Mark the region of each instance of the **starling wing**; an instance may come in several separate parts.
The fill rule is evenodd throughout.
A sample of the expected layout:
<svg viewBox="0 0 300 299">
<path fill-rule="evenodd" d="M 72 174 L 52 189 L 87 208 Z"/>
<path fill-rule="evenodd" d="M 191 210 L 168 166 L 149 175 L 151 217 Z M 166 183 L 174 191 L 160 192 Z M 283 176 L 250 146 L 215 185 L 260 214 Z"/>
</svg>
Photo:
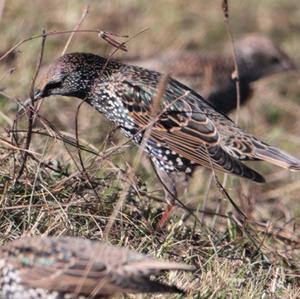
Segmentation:
<svg viewBox="0 0 300 299">
<path fill-rule="evenodd" d="M 251 179 L 258 182 L 263 182 L 264 178 L 255 171 L 243 164 L 238 160 L 263 160 L 282 167 L 296 170 L 300 170 L 300 161 L 292 156 L 261 141 L 252 135 L 247 133 L 238 127 L 225 115 L 217 111 L 199 95 L 176 80 L 170 79 L 161 100 L 160 113 L 151 128 L 149 138 L 163 145 L 197 164 L 208 168 L 212 166 L 216 169 Z M 158 73 L 150 71 L 151 82 L 147 79 L 136 72 L 135 76 L 127 76 L 123 83 L 127 85 L 127 92 L 123 99 L 123 104 L 128 110 L 130 115 L 141 130 L 145 130 L 153 121 L 151 114 L 151 106 L 158 92 L 159 81 L 163 77 Z M 140 68 L 140 72 L 146 73 L 147 70 Z"/>
</svg>

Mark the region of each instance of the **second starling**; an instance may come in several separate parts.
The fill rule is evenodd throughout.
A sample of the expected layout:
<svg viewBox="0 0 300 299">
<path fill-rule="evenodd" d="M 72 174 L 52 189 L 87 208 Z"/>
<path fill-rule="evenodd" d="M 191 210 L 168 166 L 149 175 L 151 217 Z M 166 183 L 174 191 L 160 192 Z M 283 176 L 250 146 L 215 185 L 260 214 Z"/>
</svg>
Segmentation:
<svg viewBox="0 0 300 299">
<path fill-rule="evenodd" d="M 198 92 L 214 106 L 218 110 L 227 114 L 236 108 L 237 102 L 236 84 L 232 77 L 234 69 L 234 65 L 232 53 L 228 50 L 223 53 L 205 53 L 194 50 L 183 50 L 170 52 L 143 59 L 130 58 L 126 61 L 132 64 L 172 75 L 172 76 Z M 280 47 L 269 38 L 261 34 L 253 33 L 245 36 L 237 41 L 235 45 L 236 49 L 240 80 L 240 99 L 242 106 L 250 99 L 253 92 L 252 83 L 267 76 L 286 71 L 295 69 L 294 63 Z"/>
</svg>

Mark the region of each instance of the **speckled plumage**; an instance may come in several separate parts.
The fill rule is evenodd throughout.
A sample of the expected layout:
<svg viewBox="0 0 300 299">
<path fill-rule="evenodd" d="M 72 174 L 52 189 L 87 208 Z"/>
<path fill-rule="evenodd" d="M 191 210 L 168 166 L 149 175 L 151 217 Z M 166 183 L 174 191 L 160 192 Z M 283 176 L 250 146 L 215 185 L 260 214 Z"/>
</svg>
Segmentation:
<svg viewBox="0 0 300 299">
<path fill-rule="evenodd" d="M 59 299 L 100 298 L 117 293 L 129 293 L 182 292 L 178 288 L 160 283 L 149 278 L 150 275 L 154 275 L 166 270 L 183 270 L 190 271 L 195 269 L 191 266 L 179 263 L 163 261 L 142 255 L 124 248 L 115 247 L 102 242 L 95 242 L 83 239 L 67 237 L 55 238 L 39 238 L 25 238 L 8 243 L 0 248 L 0 295 L 5 299 Z"/>
<path fill-rule="evenodd" d="M 215 53 L 206 53 L 193 50 L 183 50 L 170 52 L 143 59 L 129 58 L 125 62 L 172 75 L 172 76 L 198 92 L 216 108 L 224 113 L 228 113 L 236 108 L 236 103 L 237 99 L 235 82 L 232 78 L 232 74 L 234 69 L 234 65 L 231 51 Z M 241 104 L 245 104 L 251 96 L 253 90 L 251 84 L 255 81 L 272 74 L 294 69 L 295 67 L 291 59 L 269 38 L 260 34 L 249 34 L 238 40 L 235 44 L 240 77 L 240 96 Z"/>
<path fill-rule="evenodd" d="M 296 170 L 300 170 L 300 161 L 284 152 L 266 144 L 238 127 L 226 116 L 218 112 L 198 94 L 174 79 L 169 80 L 160 102 L 159 112 L 154 123 L 151 111 L 153 102 L 158 92 L 158 86 L 163 77 L 160 73 L 142 68 L 123 64 L 113 61 L 109 61 L 97 55 L 85 53 L 74 53 L 64 55 L 51 65 L 48 72 L 41 81 L 36 92 L 36 99 L 47 97 L 53 95 L 75 96 L 80 98 L 91 105 L 121 128 L 123 132 L 140 146 L 144 134 L 152 123 L 145 145 L 145 150 L 157 168 L 157 172 L 165 187 L 175 197 L 176 193 L 174 174 L 181 173 L 190 174 L 195 166 L 202 166 L 237 175 L 259 182 L 265 181 L 262 176 L 239 161 L 242 160 L 264 160 L 279 166 Z"/>
</svg>

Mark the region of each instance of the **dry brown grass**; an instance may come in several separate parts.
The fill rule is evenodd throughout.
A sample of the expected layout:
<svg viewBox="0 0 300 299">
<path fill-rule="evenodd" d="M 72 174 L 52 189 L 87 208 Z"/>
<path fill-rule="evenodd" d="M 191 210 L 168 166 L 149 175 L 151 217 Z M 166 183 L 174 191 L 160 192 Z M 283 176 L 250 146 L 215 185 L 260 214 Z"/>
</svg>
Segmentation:
<svg viewBox="0 0 300 299">
<path fill-rule="evenodd" d="M 299 215 L 300 176 L 265 164 L 256 165 L 267 178 L 268 183 L 262 186 L 236 178 L 230 177 L 226 186 L 231 197 L 250 219 L 245 223 L 212 182 L 209 186 L 209 172 L 199 168 L 188 189 L 181 197 L 182 201 L 193 210 L 202 224 L 181 207 L 177 209 L 164 231 L 155 230 L 164 206 L 161 188 L 146 158 L 141 160 L 137 173 L 132 174 L 133 157 L 136 151 L 103 117 L 89 107 L 82 105 L 77 119 L 76 114 L 79 101 L 75 99 L 52 98 L 43 102 L 34 126 L 28 159 L 22 177 L 16 182 L 16 176 L 24 158 L 24 145 L 28 120 L 25 114 L 18 121 L 18 132 L 11 133 L 12 124 L 16 116 L 16 102 L 28 97 L 41 41 L 36 39 L 21 46 L 15 54 L 0 62 L 0 103 L 1 107 L 0 170 L 0 241 L 4 242 L 25 235 L 69 235 L 101 240 L 119 197 L 124 195 L 124 201 L 107 236 L 111 242 L 171 260 L 178 260 L 197 265 L 199 269 L 194 275 L 174 273 L 161 278 L 187 289 L 191 298 L 299 298 L 300 251 Z M 93 1 L 81 27 L 106 30 L 121 34 L 133 35 L 147 26 L 151 29 L 127 43 L 130 55 L 145 55 L 165 50 L 191 46 L 215 51 L 228 40 L 220 3 L 213 1 L 160 1 Z M 256 84 L 256 94 L 248 107 L 240 110 L 240 125 L 273 144 L 299 156 L 300 137 L 299 107 L 300 85 L 299 72 L 270 77 Z M 35 34 L 41 34 L 43 27 L 48 31 L 73 29 L 80 19 L 84 8 L 83 1 L 31 1 L 6 1 L 1 21 L 1 53 L 18 41 Z M 246 32 L 261 31 L 275 38 L 299 65 L 300 60 L 299 23 L 300 8 L 297 0 L 262 1 L 254 0 L 250 2 L 232 1 L 230 19 L 233 34 L 236 38 Z M 104 55 L 111 53 L 113 47 L 91 34 L 75 34 L 68 51 L 89 51 Z M 43 64 L 49 63 L 62 52 L 70 35 L 47 37 Z M 76 119 L 81 148 L 79 157 L 76 136 Z M 156 295 L 152 298 L 170 298 L 177 297 Z M 120 51 L 116 55 L 126 55 Z"/>
</svg>

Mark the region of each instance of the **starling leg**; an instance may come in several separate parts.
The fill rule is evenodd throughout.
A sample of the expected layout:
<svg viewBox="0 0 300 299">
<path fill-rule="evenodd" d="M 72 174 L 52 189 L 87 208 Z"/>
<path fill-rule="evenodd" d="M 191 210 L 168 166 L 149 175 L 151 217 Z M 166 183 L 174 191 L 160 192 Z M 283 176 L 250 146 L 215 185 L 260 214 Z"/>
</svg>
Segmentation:
<svg viewBox="0 0 300 299">
<path fill-rule="evenodd" d="M 161 218 L 158 225 L 159 228 L 162 228 L 166 222 L 168 220 L 171 213 L 175 207 L 174 203 L 177 197 L 177 191 L 176 187 L 175 174 L 171 173 L 167 173 L 159 168 L 151 159 L 151 161 L 157 176 L 162 184 L 164 189 L 165 196 L 165 200 L 167 204 L 168 205 Z"/>
</svg>

